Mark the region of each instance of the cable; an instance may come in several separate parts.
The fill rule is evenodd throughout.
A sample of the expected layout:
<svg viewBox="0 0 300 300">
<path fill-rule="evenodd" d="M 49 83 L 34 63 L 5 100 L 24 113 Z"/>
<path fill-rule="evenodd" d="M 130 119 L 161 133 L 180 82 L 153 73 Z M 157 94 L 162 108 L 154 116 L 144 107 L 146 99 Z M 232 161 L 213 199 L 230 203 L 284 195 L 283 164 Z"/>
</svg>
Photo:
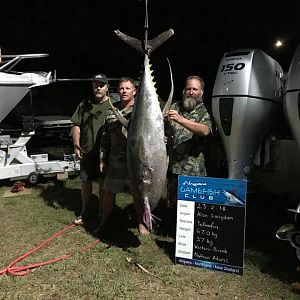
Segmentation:
<svg viewBox="0 0 300 300">
<path fill-rule="evenodd" d="M 27 274 L 33 270 L 31 269 L 34 269 L 38 267 L 46 265 L 62 260 L 67 259 L 74 255 L 74 253 L 66 254 L 64 255 L 47 261 L 31 264 L 24 266 L 15 267 L 14 265 L 18 262 L 22 260 L 38 250 L 55 238 L 62 234 L 66 231 L 72 228 L 78 226 L 74 224 L 68 226 L 59 232 L 54 234 L 36 247 L 22 255 L 8 264 L 7 267 L 2 270 L 0 270 L 0 276 L 4 274 L 15 276 L 23 276 Z M 93 242 L 82 248 L 81 249 L 82 252 L 90 250 L 90 249 L 101 241 L 98 239 Z"/>
</svg>

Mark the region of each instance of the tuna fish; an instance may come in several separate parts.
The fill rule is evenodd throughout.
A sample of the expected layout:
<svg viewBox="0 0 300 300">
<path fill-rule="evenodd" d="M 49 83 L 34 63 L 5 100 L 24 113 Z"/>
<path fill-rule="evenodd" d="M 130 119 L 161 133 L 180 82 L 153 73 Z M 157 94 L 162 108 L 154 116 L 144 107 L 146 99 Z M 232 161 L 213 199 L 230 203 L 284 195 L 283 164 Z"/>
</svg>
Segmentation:
<svg viewBox="0 0 300 300">
<path fill-rule="evenodd" d="M 150 53 L 153 51 L 171 36 L 175 32 L 170 28 L 152 40 L 147 41 L 147 32 L 145 35 L 145 40 L 143 44 L 138 40 L 124 34 L 117 30 L 115 32 L 121 39 L 140 52 L 144 54 L 144 63 L 142 77 L 136 97 L 132 114 L 129 124 L 127 138 L 127 156 L 129 176 L 132 191 L 139 200 L 144 213 L 143 220 L 148 229 L 152 231 L 152 217 L 151 212 L 157 206 L 165 187 L 168 164 L 168 159 L 165 141 L 164 126 L 164 117 L 160 107 L 158 96 L 154 84 L 149 59 Z M 169 107 L 173 96 L 173 80 L 170 94 L 164 112 Z M 146 25 L 147 23 L 147 13 L 146 15 Z M 149 26 L 145 26 L 146 31 Z M 171 67 L 170 70 L 172 80 Z"/>
<path fill-rule="evenodd" d="M 152 79 L 148 56 L 145 54 L 144 63 L 144 71 L 141 83 L 136 97 L 133 111 L 128 130 L 127 143 L 127 153 L 129 177 L 133 192 L 141 202 L 142 207 L 144 211 L 144 222 L 148 229 L 152 230 L 151 212 L 157 205 L 160 199 L 165 186 L 168 163 L 164 131 L 164 120 L 159 103 L 158 97 Z"/>
</svg>

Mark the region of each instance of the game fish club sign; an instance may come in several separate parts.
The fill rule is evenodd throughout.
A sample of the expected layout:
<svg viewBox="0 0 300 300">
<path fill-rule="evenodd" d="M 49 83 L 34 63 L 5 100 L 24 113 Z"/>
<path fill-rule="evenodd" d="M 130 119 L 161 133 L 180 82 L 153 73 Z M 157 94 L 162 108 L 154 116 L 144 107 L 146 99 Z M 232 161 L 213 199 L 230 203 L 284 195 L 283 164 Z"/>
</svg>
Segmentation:
<svg viewBox="0 0 300 300">
<path fill-rule="evenodd" d="M 244 246 L 245 224 L 246 190 L 246 180 L 240 180 L 186 176 L 179 176 L 178 185 L 177 221 L 176 234 L 176 241 L 175 262 L 181 264 L 211 269 L 215 270 L 243 275 L 244 263 Z"/>
</svg>

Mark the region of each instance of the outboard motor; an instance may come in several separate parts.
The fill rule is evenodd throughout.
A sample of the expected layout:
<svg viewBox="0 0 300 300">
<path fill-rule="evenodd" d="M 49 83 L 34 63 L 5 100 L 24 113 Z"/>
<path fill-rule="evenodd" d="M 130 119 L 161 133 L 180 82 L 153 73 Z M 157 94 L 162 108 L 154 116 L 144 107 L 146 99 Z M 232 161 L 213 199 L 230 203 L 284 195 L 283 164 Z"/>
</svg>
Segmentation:
<svg viewBox="0 0 300 300">
<path fill-rule="evenodd" d="M 300 64 L 300 43 L 298 46 L 293 57 L 289 70 L 287 77 L 286 87 L 285 94 L 283 98 L 283 105 L 285 113 L 287 119 L 296 142 L 300 151 Z M 300 202 L 299 202 L 296 209 L 287 209 L 295 214 L 294 223 L 290 224 L 286 224 L 282 226 L 277 230 L 276 237 L 282 240 L 288 241 L 296 250 L 296 256 L 300 262 Z M 292 288 L 298 290 L 300 289 L 300 283 L 296 282 L 292 284 Z"/>
<path fill-rule="evenodd" d="M 275 60 L 259 49 L 240 49 L 225 53 L 220 63 L 213 91 L 212 106 L 213 115 L 223 141 L 228 163 L 228 178 L 239 179 L 245 179 L 250 170 L 255 153 L 261 143 L 282 111 L 282 102 L 283 84 L 281 79 L 283 75 L 282 67 Z"/>
<path fill-rule="evenodd" d="M 283 99 L 283 104 L 286 116 L 293 134 L 300 151 L 300 43 L 296 50 L 292 60 L 288 74 L 285 95 Z"/>
</svg>

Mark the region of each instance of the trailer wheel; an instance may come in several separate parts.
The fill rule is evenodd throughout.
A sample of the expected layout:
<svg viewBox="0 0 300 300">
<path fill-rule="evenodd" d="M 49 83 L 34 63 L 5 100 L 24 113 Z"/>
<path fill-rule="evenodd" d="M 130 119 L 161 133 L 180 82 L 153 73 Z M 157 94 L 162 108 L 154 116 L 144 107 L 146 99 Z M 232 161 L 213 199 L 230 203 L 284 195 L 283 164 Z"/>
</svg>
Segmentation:
<svg viewBox="0 0 300 300">
<path fill-rule="evenodd" d="M 35 172 L 33 172 L 29 174 L 27 179 L 29 183 L 30 184 L 35 185 L 38 181 L 38 174 Z"/>
</svg>

